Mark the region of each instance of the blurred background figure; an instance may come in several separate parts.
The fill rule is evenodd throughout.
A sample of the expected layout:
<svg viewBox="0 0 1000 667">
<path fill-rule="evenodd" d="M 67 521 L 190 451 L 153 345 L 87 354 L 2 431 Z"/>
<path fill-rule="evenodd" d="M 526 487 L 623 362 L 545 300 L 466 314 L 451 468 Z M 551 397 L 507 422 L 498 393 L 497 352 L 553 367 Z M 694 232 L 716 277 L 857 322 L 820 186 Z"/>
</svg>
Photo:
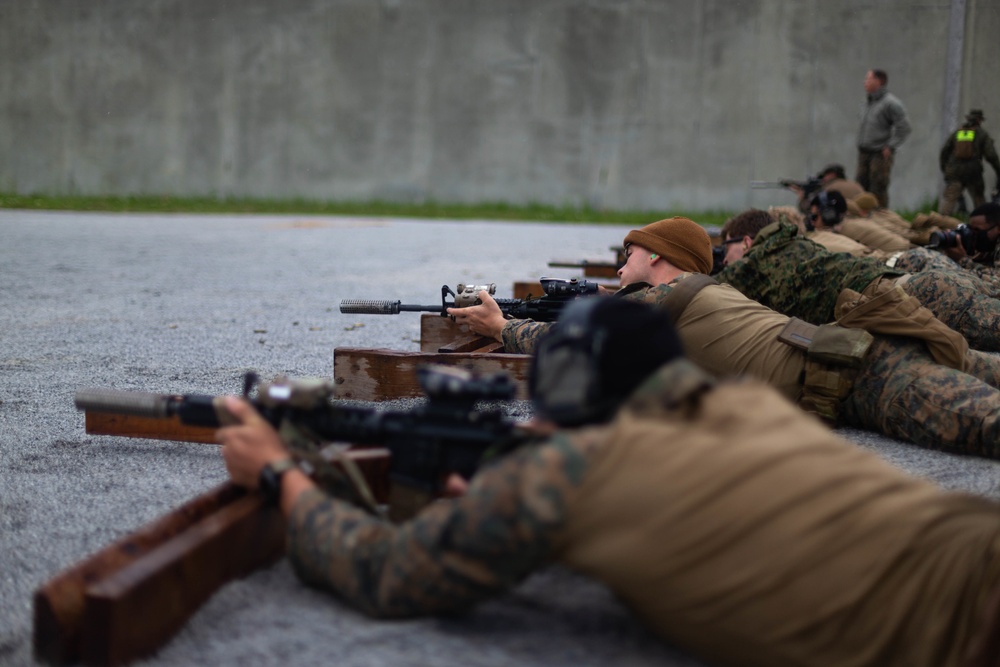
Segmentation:
<svg viewBox="0 0 1000 667">
<path fill-rule="evenodd" d="M 856 181 L 867 191 L 875 195 L 881 207 L 888 207 L 888 192 L 891 170 L 894 163 L 895 152 L 910 134 L 911 128 L 906 109 L 900 100 L 887 90 L 888 77 L 886 71 L 874 69 L 867 72 L 864 81 L 866 100 L 863 106 L 857 140 L 858 158 Z"/>
<path fill-rule="evenodd" d="M 973 109 L 965 116 L 966 122 L 951 134 L 941 149 L 939 157 L 939 165 L 945 181 L 945 187 L 939 211 L 945 215 L 952 215 L 963 196 L 963 191 L 967 190 L 972 198 L 974 209 L 982 206 L 985 202 L 982 160 L 985 159 L 993 169 L 996 176 L 1000 179 L 1000 162 L 992 138 L 981 125 L 985 119 L 982 109 Z"/>
</svg>

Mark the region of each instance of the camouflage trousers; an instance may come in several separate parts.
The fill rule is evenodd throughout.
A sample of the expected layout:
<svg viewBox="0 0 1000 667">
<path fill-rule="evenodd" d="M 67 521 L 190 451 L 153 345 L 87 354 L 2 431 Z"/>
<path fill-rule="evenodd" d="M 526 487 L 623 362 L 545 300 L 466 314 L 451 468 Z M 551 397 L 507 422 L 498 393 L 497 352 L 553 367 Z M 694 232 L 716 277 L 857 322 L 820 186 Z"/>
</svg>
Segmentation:
<svg viewBox="0 0 1000 667">
<path fill-rule="evenodd" d="M 964 335 L 973 349 L 989 351 L 1000 351 L 1000 300 L 991 297 L 981 291 L 977 283 L 982 284 L 973 276 L 959 275 L 953 272 L 933 271 L 923 271 L 918 273 L 908 274 L 899 280 L 903 291 L 916 298 L 946 325 Z"/>
<path fill-rule="evenodd" d="M 867 191 L 876 197 L 881 207 L 888 208 L 888 190 L 890 182 L 890 174 L 894 161 L 894 152 L 886 159 L 880 151 L 873 151 L 859 150 L 857 167 L 855 180 Z"/>
<path fill-rule="evenodd" d="M 1000 276 L 995 273 L 992 268 L 982 265 L 977 266 L 975 271 L 965 268 L 941 252 L 925 248 L 914 248 L 900 254 L 891 268 L 908 273 L 917 273 L 925 271 L 938 271 L 955 273 L 960 277 L 966 277 L 985 295 L 995 298 L 1000 298 Z"/>
<path fill-rule="evenodd" d="M 963 190 L 968 190 L 973 202 L 973 209 L 987 202 L 984 195 L 985 188 L 980 160 L 976 160 L 967 167 L 960 167 L 950 168 L 945 171 L 945 186 L 939 211 L 942 215 L 950 215 L 955 211 L 957 202 L 962 196 Z"/>
<path fill-rule="evenodd" d="M 970 351 L 971 370 L 965 373 L 935 363 L 924 345 L 911 339 L 877 336 L 849 395 L 844 401 L 841 412 L 842 424 L 878 432 L 925 447 L 955 453 L 1000 458 L 1000 392 L 996 388 L 1000 380 L 1000 356 Z"/>
</svg>

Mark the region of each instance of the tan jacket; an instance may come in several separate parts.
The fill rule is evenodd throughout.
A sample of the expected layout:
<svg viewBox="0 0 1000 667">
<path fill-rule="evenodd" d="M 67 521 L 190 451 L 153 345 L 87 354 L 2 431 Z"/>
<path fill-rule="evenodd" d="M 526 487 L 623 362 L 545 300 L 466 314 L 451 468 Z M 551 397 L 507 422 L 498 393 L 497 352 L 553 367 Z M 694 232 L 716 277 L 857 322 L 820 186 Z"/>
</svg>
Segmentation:
<svg viewBox="0 0 1000 667">
<path fill-rule="evenodd" d="M 883 226 L 869 219 L 849 216 L 836 226 L 835 231 L 873 249 L 889 253 L 908 250 L 913 247 L 912 243 L 905 238 Z"/>
<path fill-rule="evenodd" d="M 846 252 L 854 256 L 868 256 L 874 254 L 873 249 L 849 237 L 826 229 L 807 232 L 805 237 L 821 245 L 831 252 Z"/>
<path fill-rule="evenodd" d="M 702 289 L 689 303 L 676 326 L 687 357 L 700 367 L 717 377 L 724 377 L 736 374 L 747 375 L 757 378 L 778 389 L 781 394 L 792 401 L 798 401 L 802 391 L 801 379 L 805 363 L 805 352 L 778 341 L 778 335 L 790 319 L 749 299 L 729 285 L 714 285 Z"/>
<path fill-rule="evenodd" d="M 1000 582 L 1000 507 L 983 498 L 947 493 L 927 481 L 913 478 L 874 455 L 844 441 L 759 382 L 700 384 L 677 362 L 666 367 L 636 393 L 612 424 L 587 437 L 593 444 L 590 465 L 581 485 L 567 498 L 567 523 L 554 542 L 555 558 L 606 583 L 634 611 L 671 642 L 715 664 L 801 667 L 806 665 L 944 667 L 961 664 L 960 657 L 982 625 L 980 610 Z"/>
</svg>

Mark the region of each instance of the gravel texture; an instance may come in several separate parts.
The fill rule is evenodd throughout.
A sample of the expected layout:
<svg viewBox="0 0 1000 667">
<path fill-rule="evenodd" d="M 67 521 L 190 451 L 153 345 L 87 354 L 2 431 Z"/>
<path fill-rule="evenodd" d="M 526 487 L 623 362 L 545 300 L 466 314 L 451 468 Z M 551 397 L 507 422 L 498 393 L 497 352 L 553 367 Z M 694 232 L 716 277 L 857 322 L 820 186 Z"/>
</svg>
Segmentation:
<svg viewBox="0 0 1000 667">
<path fill-rule="evenodd" d="M 343 298 L 400 299 L 405 303 L 436 303 L 442 284 L 496 282 L 499 296 L 509 296 L 513 280 L 573 276 L 575 270 L 548 268 L 551 259 L 608 259 L 627 229 L 608 226 L 290 216 L 188 216 L 0 211 L 0 665 L 32 665 L 32 593 L 63 569 L 227 479 L 215 446 L 87 435 L 72 400 L 75 390 L 87 387 L 202 394 L 238 393 L 243 373 L 253 369 L 263 375 L 330 376 L 335 346 L 418 350 L 418 315 L 380 316 L 341 315 L 336 307 Z M 463 616 L 395 622 L 369 621 L 329 596 L 299 584 L 285 561 L 225 587 L 207 602 L 178 635 L 144 665 L 423 665 L 701 665 L 649 636 L 601 585 L 555 566 L 537 574 L 509 594 Z M 845 429 L 842 434 L 903 468 L 951 487 L 1000 498 L 1000 463 L 932 452 L 865 432 Z M 523 404 L 511 407 L 515 416 L 528 413 Z"/>
</svg>

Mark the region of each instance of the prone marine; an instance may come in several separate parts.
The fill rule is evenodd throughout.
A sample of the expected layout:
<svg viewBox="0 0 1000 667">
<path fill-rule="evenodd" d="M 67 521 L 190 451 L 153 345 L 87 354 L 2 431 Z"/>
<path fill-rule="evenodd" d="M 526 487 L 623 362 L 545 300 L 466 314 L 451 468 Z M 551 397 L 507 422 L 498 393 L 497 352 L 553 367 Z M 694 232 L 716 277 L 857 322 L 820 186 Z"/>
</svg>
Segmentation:
<svg viewBox="0 0 1000 667">
<path fill-rule="evenodd" d="M 567 306 L 556 326 L 538 341 L 530 385 L 538 416 L 548 420 L 551 434 L 480 469 L 462 496 L 433 502 L 412 520 L 395 525 L 322 492 L 297 467 L 283 467 L 290 453 L 276 431 L 245 402 L 232 396 L 226 404 L 240 424 L 218 430 L 224 458 L 234 483 L 253 489 L 266 469 L 285 469 L 278 479 L 278 502 L 288 521 L 288 554 L 299 578 L 376 617 L 398 617 L 463 611 L 514 586 L 535 569 L 556 561 L 606 583 L 638 617 L 669 642 L 716 665 L 905 665 L 924 666 L 993 665 L 1000 655 L 1000 504 L 979 497 L 945 491 L 928 481 L 909 476 L 873 454 L 843 440 L 767 386 L 753 379 L 715 380 L 686 359 L 669 316 L 658 309 L 624 299 L 589 297 Z"/>
</svg>

